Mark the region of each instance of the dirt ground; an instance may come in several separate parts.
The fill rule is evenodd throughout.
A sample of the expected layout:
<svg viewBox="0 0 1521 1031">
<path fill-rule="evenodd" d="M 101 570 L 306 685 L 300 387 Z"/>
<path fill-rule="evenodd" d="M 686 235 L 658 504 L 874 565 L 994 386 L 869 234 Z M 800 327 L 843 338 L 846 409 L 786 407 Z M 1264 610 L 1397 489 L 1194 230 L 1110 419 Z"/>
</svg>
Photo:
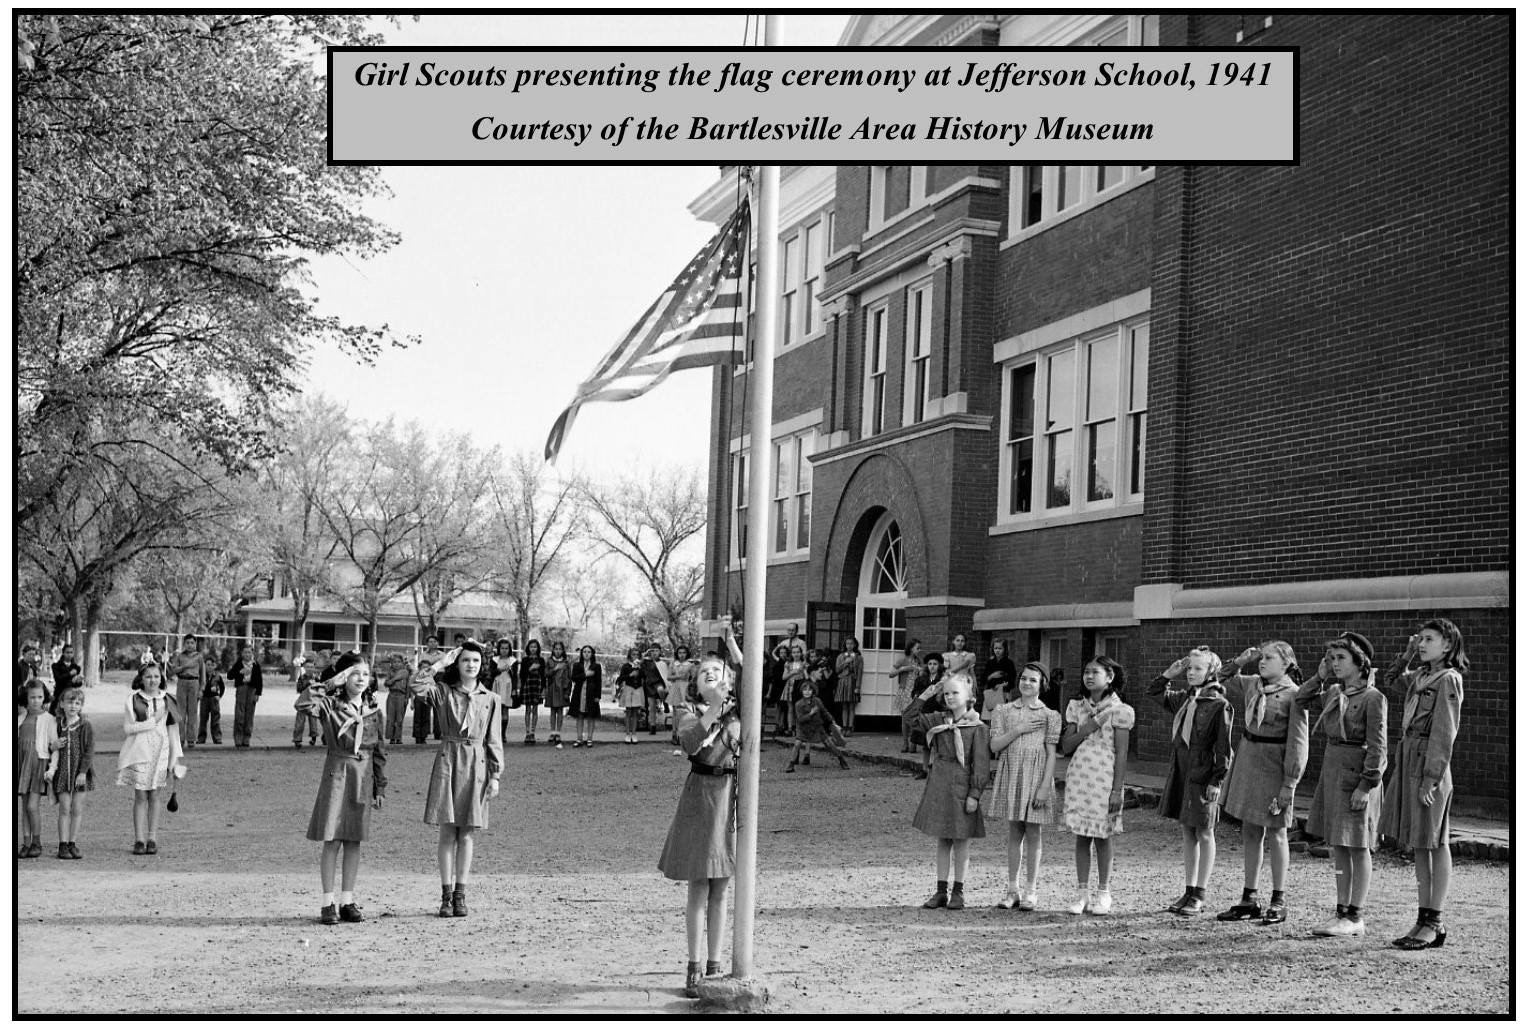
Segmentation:
<svg viewBox="0 0 1521 1031">
<path fill-rule="evenodd" d="M 681 996 L 684 886 L 664 880 L 654 867 L 687 766 L 659 738 L 628 747 L 606 723 L 596 750 L 508 747 L 504 792 L 479 843 L 467 919 L 437 919 L 436 832 L 420 820 L 433 749 L 407 744 L 393 751 L 386 808 L 376 814 L 356 893 L 367 922 L 326 928 L 318 923 L 317 846 L 303 839 L 323 754 L 290 749 L 290 690 L 273 687 L 261 706 L 257 742 L 278 747 L 232 751 L 230 699 L 226 700 L 223 747 L 193 750 L 179 813 L 162 815 L 158 857 L 132 856 L 129 793 L 114 786 L 115 755 L 102 756 L 79 844 L 84 861 L 58 861 L 52 803 L 44 802 L 44 857 L 17 862 L 18 1013 L 684 1014 L 697 1005 Z M 867 765 L 842 772 L 826 761 L 784 776 L 785 750 L 769 744 L 763 754 L 755 967 L 772 992 L 771 1012 L 799 1015 L 861 1013 L 1193 1013 L 1502 1014 L 1510 1003 L 1510 873 L 1505 864 L 1458 860 L 1447 912 L 1448 946 L 1416 954 L 1388 948 L 1415 915 L 1415 879 L 1410 863 L 1378 857 L 1364 939 L 1312 939 L 1335 901 L 1331 862 L 1298 857 L 1290 875 L 1290 919 L 1273 929 L 1177 918 L 1161 910 L 1182 888 L 1176 826 L 1146 812 L 1131 813 L 1117 845 L 1113 916 L 1073 917 L 1063 911 L 1074 890 L 1071 835 L 1050 831 L 1038 913 L 1010 913 L 993 908 L 1005 886 L 1003 837 L 974 842 L 965 912 L 917 908 L 934 883 L 933 843 L 909 826 L 921 785 L 902 772 Z M 1235 902 L 1241 869 L 1239 833 L 1224 827 L 1208 911 Z M 106 748 L 116 748 L 124 687 L 109 684 L 92 693 L 89 709 Z"/>
</svg>

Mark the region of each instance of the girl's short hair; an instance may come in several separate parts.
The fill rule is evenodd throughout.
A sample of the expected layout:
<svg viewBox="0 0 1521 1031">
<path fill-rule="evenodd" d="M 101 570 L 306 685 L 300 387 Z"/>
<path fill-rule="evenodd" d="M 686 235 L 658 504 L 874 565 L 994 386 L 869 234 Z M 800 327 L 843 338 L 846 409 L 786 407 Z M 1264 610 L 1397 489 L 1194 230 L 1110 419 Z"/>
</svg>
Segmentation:
<svg viewBox="0 0 1521 1031">
<path fill-rule="evenodd" d="M 86 698 L 85 691 L 81 688 L 76 686 L 65 689 L 59 696 L 58 701 L 60 705 L 67 703 L 76 697 L 82 701 Z"/>
<path fill-rule="evenodd" d="M 945 664 L 943 654 L 939 652 L 931 652 L 924 656 L 924 662 L 926 665 L 933 660 L 943 668 Z"/>
<path fill-rule="evenodd" d="M 157 662 L 150 661 L 141 664 L 130 685 L 132 691 L 140 691 L 143 687 L 143 680 L 145 672 L 151 669 L 155 671 L 159 674 L 161 686 L 165 681 L 164 672 Z"/>
<path fill-rule="evenodd" d="M 1106 655 L 1097 655 L 1088 660 L 1088 665 L 1097 665 L 1109 673 L 1111 680 L 1107 688 L 1101 696 L 1101 700 L 1112 695 L 1118 696 L 1123 700 L 1121 693 L 1125 680 L 1125 671 L 1123 666 L 1112 658 Z"/>
<path fill-rule="evenodd" d="M 1439 617 L 1424 622 L 1419 629 L 1430 629 L 1438 633 L 1448 641 L 1450 646 L 1446 654 L 1446 664 L 1461 674 L 1469 669 L 1469 661 L 1466 656 L 1462 635 L 1458 627 L 1448 619 Z"/>
<path fill-rule="evenodd" d="M 690 650 L 686 644 L 678 644 L 673 653 L 673 659 L 680 661 L 684 652 L 686 658 L 690 659 L 691 655 Z"/>
<path fill-rule="evenodd" d="M 957 673 L 946 677 L 942 684 L 941 692 L 952 686 L 959 686 L 965 693 L 969 700 L 975 698 L 975 686 L 972 680 L 963 673 Z"/>
<path fill-rule="evenodd" d="M 1188 658 L 1199 658 L 1205 660 L 1206 668 L 1206 675 L 1211 678 L 1216 677 L 1222 666 L 1222 661 L 1219 655 L 1206 645 L 1202 645 L 1188 651 Z"/>
<path fill-rule="evenodd" d="M 1282 640 L 1274 639 L 1261 642 L 1258 647 L 1259 652 L 1266 654 L 1270 652 L 1278 655 L 1285 665 L 1285 676 L 1297 684 L 1302 680 L 1302 672 L 1297 662 L 1294 650 L 1288 642 Z"/>
<path fill-rule="evenodd" d="M 699 672 L 706 666 L 714 663 L 723 669 L 726 683 L 732 693 L 735 686 L 734 682 L 733 671 L 725 660 L 715 652 L 710 652 L 699 661 L 697 671 Z M 692 679 L 687 681 L 685 689 L 685 698 L 687 702 L 695 704 L 703 701 L 697 686 L 698 678 L 695 674 Z"/>
<path fill-rule="evenodd" d="M 1046 692 L 1050 686 L 1051 680 L 1050 672 L 1043 663 L 1031 660 L 1021 665 L 1019 671 L 1020 675 L 1026 670 L 1034 670 L 1039 676 L 1041 684 L 1040 689 L 1041 693 Z M 1016 691 L 1019 675 L 1017 673 L 1013 687 Z"/>
<path fill-rule="evenodd" d="M 17 693 L 17 708 L 25 708 L 29 694 L 34 687 L 42 692 L 45 705 L 49 701 L 50 693 L 45 682 L 37 678 L 33 678 L 24 683 Z"/>
<path fill-rule="evenodd" d="M 452 686 L 458 685 L 461 681 L 461 675 L 459 669 L 459 659 L 465 652 L 471 652 L 477 655 L 484 665 L 485 659 L 484 648 L 476 641 L 468 639 L 461 644 L 455 657 L 441 673 L 439 679 L 442 683 Z"/>
</svg>

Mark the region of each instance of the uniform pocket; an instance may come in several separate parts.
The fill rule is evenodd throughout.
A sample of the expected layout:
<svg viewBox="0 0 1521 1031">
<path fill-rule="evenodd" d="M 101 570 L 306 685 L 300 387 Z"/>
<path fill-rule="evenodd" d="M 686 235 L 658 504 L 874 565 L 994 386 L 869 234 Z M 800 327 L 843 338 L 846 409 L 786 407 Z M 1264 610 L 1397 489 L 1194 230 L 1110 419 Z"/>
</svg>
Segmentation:
<svg viewBox="0 0 1521 1031">
<path fill-rule="evenodd" d="M 1362 779 L 1360 771 L 1343 770 L 1338 772 L 1337 779 L 1337 786 L 1339 791 L 1350 793 L 1358 787 Z"/>
</svg>

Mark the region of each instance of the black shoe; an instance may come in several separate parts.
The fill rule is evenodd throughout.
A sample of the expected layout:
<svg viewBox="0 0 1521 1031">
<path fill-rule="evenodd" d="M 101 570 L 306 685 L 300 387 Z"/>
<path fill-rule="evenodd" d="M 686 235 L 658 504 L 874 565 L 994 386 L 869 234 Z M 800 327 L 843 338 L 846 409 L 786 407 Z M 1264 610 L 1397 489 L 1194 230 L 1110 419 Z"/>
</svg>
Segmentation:
<svg viewBox="0 0 1521 1031">
<path fill-rule="evenodd" d="M 850 768 L 848 763 L 842 755 L 841 757 L 837 757 L 839 765 L 842 770 L 847 770 Z"/>
<path fill-rule="evenodd" d="M 1240 921 L 1257 919 L 1262 916 L 1262 908 L 1255 902 L 1250 903 L 1241 903 L 1233 906 L 1229 909 L 1218 914 L 1217 921 Z"/>
<path fill-rule="evenodd" d="M 452 893 L 451 904 L 452 902 L 452 915 L 455 917 L 464 917 L 468 916 L 468 909 L 466 903 L 465 892 L 463 886 L 456 885 Z"/>
<path fill-rule="evenodd" d="M 151 855 L 156 855 L 158 852 L 157 842 L 151 839 L 145 843 L 146 854 Z"/>
<path fill-rule="evenodd" d="M 320 913 L 320 922 L 324 925 L 336 925 L 339 921 L 338 911 L 336 905 L 329 904 L 322 907 Z"/>
<path fill-rule="evenodd" d="M 344 922 L 356 923 L 363 922 L 364 918 L 360 907 L 353 903 L 349 903 L 341 906 L 339 910 L 339 919 Z"/>
<path fill-rule="evenodd" d="M 442 896 L 437 916 L 441 917 L 454 917 L 453 900 L 453 885 L 447 885 L 442 887 Z"/>
<path fill-rule="evenodd" d="M 1287 912 L 1286 902 L 1282 901 L 1271 902 L 1264 912 L 1261 923 L 1267 925 L 1282 923 L 1286 920 Z"/>
<path fill-rule="evenodd" d="M 952 889 L 945 907 L 949 910 L 961 910 L 965 908 L 964 897 L 962 891 Z"/>
<path fill-rule="evenodd" d="M 215 745 L 220 745 L 223 743 L 221 739 L 217 738 L 211 742 Z"/>
<path fill-rule="evenodd" d="M 1175 913 L 1179 912 L 1192 896 L 1191 890 L 1186 890 L 1183 894 L 1165 909 L 1169 912 Z"/>
<path fill-rule="evenodd" d="M 293 742 L 293 747 L 297 750 L 303 750 L 303 744 L 299 741 Z"/>
<path fill-rule="evenodd" d="M 202 744 L 202 745 L 206 744 L 206 739 L 203 737 L 201 737 L 196 740 L 195 744 Z"/>
<path fill-rule="evenodd" d="M 72 857 L 69 851 L 68 844 L 64 842 L 59 842 L 57 853 L 57 858 L 63 860 L 71 859 Z"/>
<path fill-rule="evenodd" d="M 80 860 L 84 858 L 78 849 L 77 843 L 69 842 L 70 858 L 74 860 Z"/>
<path fill-rule="evenodd" d="M 1188 897 L 1180 907 L 1175 912 L 1181 916 L 1192 917 L 1197 916 L 1202 912 L 1204 899 L 1199 895 L 1195 894 Z"/>
<path fill-rule="evenodd" d="M 697 998 L 696 984 L 703 978 L 699 964 L 694 962 L 689 962 L 687 967 L 684 994 L 690 998 Z"/>
<path fill-rule="evenodd" d="M 926 770 L 921 769 L 914 771 L 913 777 L 917 780 L 926 780 L 928 775 Z"/>
<path fill-rule="evenodd" d="M 144 843 L 141 841 L 135 841 L 132 850 L 132 854 L 137 855 L 142 855 L 146 854 L 146 849 Z"/>
<path fill-rule="evenodd" d="M 932 909 L 947 908 L 949 899 L 947 893 L 942 890 L 937 890 L 921 904 L 921 908 Z"/>
</svg>

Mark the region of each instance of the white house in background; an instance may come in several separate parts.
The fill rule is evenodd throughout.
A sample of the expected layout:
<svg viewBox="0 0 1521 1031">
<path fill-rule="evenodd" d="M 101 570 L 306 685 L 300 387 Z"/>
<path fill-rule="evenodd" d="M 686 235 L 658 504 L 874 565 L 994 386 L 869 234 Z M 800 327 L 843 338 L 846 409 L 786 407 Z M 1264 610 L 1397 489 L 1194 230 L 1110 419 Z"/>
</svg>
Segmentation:
<svg viewBox="0 0 1521 1031">
<path fill-rule="evenodd" d="M 269 598 L 251 602 L 243 608 L 245 639 L 268 638 L 271 647 L 310 653 L 319 649 L 370 650 L 370 628 L 364 619 L 344 611 L 337 599 L 320 595 L 313 599 L 306 622 L 303 642 L 294 641 L 293 601 L 286 586 L 276 577 Z M 453 601 L 438 619 L 438 631 L 447 646 L 456 632 L 481 640 L 498 635 L 509 636 L 514 625 L 514 612 L 504 597 L 490 592 L 470 592 Z M 423 642 L 422 620 L 409 592 L 383 605 L 376 628 L 376 650 L 378 654 L 397 653 L 412 654 Z"/>
</svg>

